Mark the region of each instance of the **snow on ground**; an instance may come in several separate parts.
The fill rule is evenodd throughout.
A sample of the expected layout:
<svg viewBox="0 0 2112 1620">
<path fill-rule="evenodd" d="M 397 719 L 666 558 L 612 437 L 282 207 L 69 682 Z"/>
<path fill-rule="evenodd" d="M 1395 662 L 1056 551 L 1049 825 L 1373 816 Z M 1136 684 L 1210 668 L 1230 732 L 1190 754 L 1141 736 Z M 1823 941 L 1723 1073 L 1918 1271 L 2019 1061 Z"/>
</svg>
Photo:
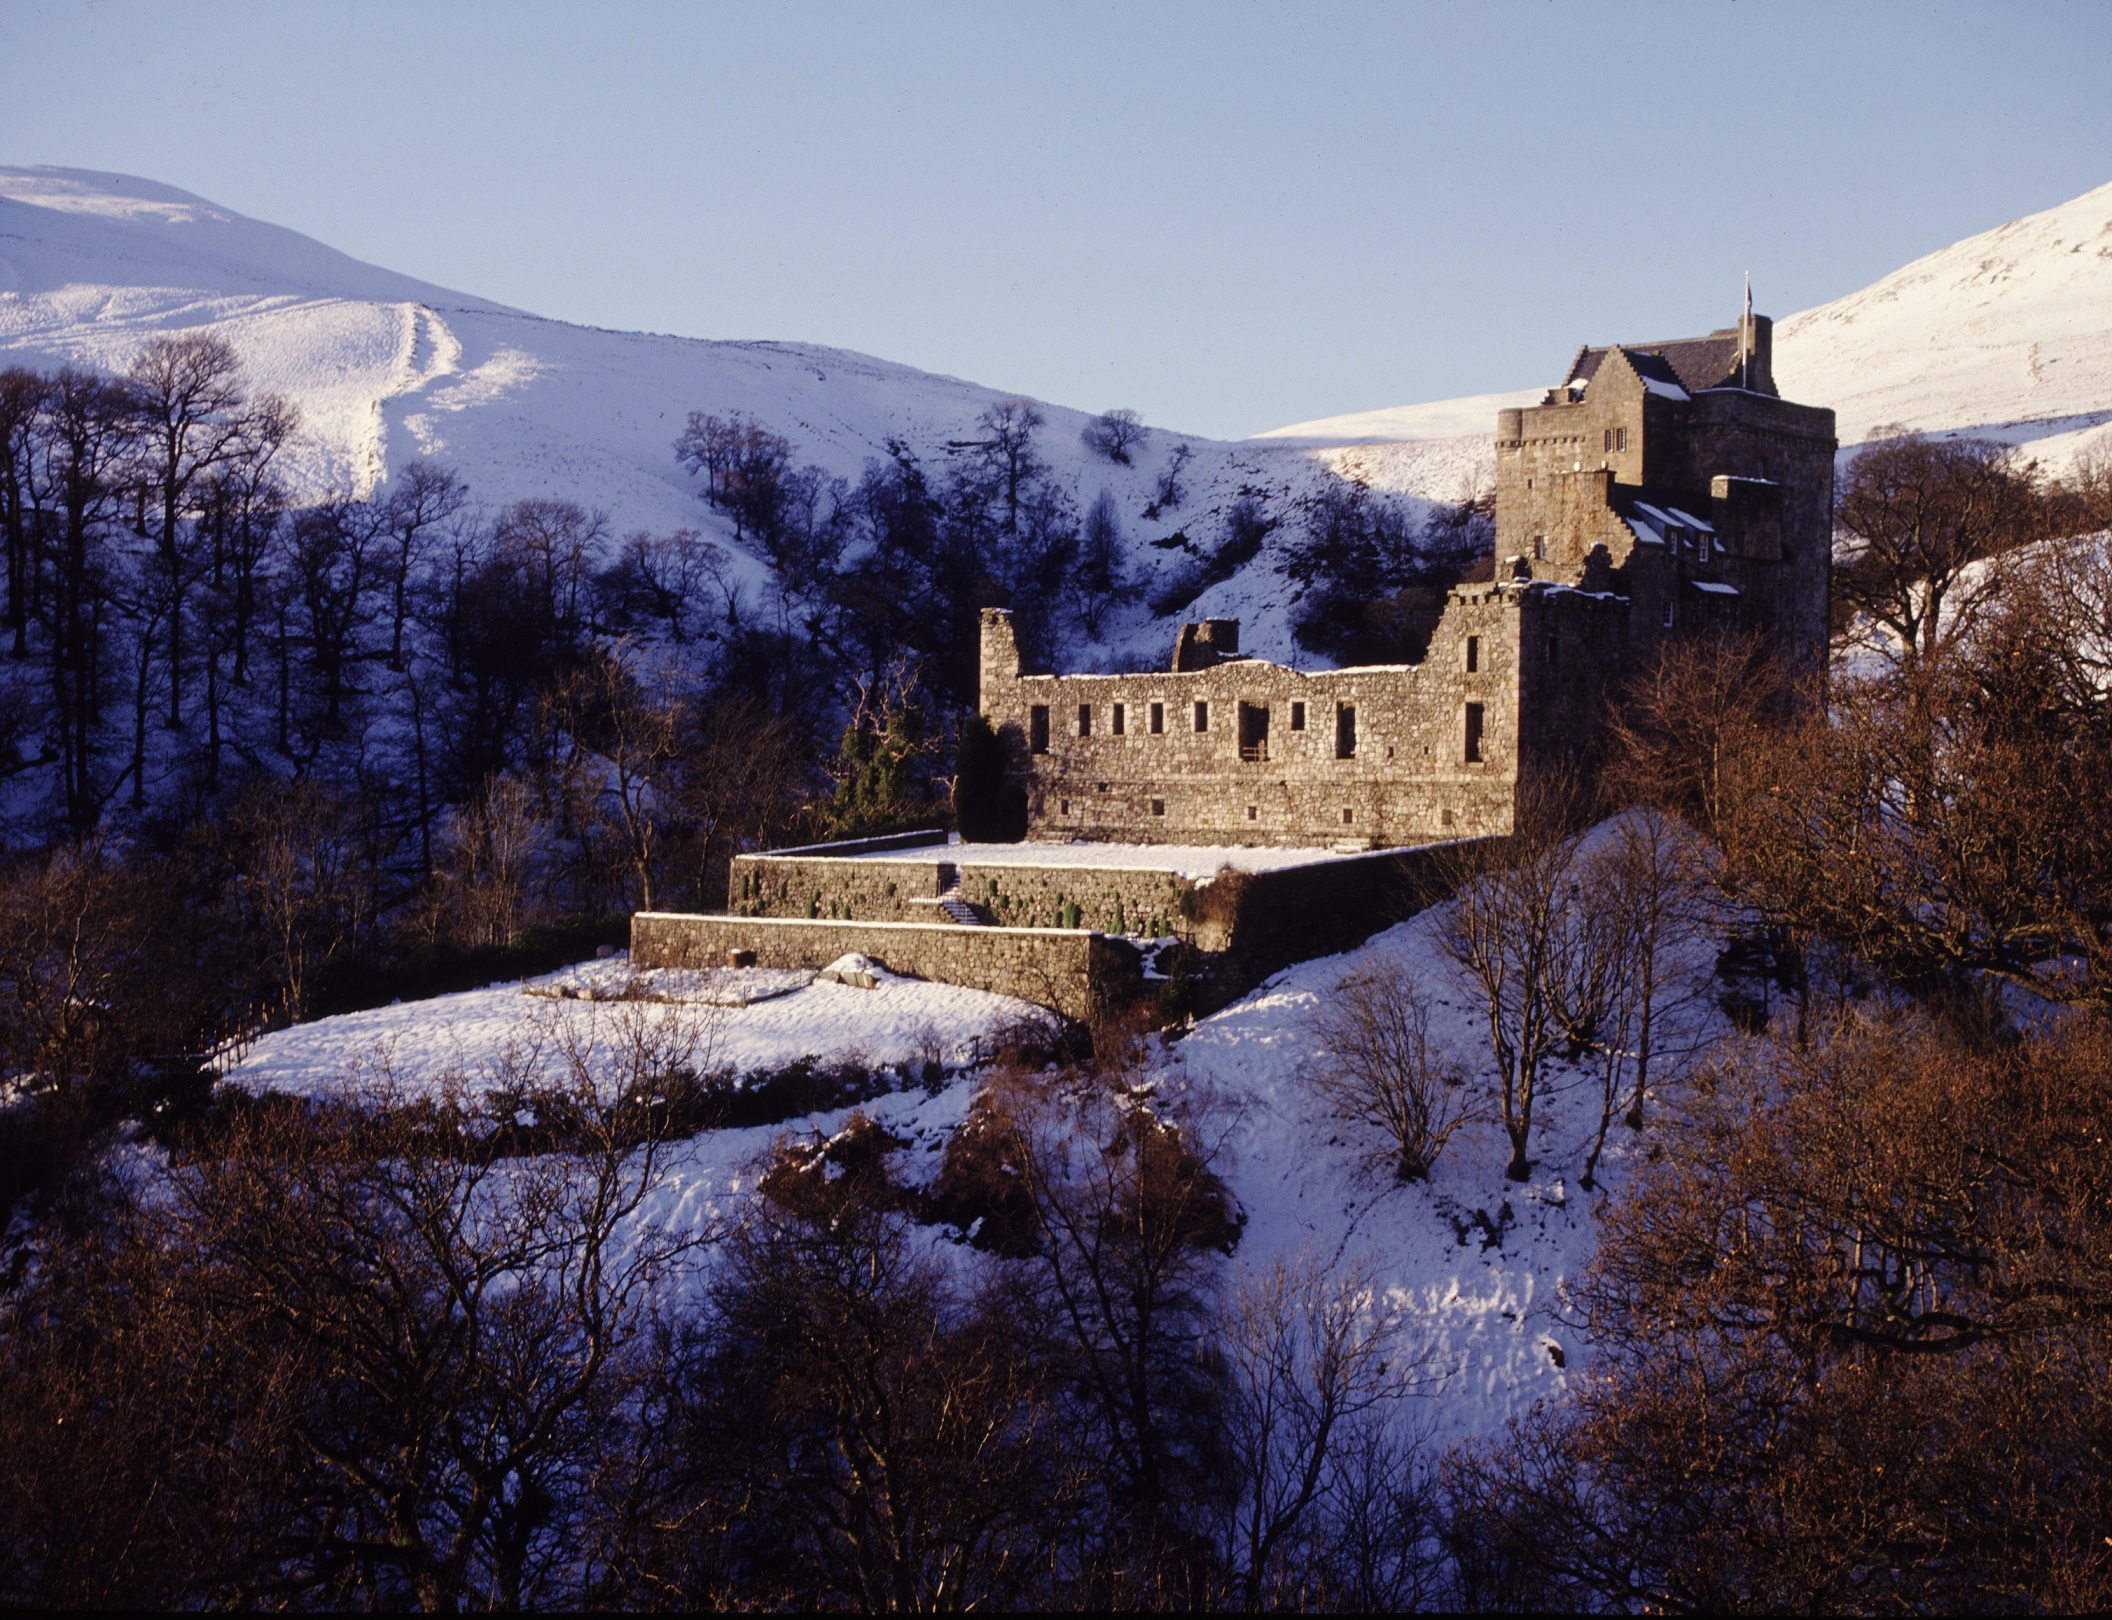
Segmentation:
<svg viewBox="0 0 2112 1620">
<path fill-rule="evenodd" d="M 1597 1122 L 1597 1076 L 1551 1064 L 1535 1122 L 1533 1178 L 1522 1185 L 1505 1178 L 1509 1142 L 1493 1119 L 1465 1128 L 1449 1145 L 1427 1183 L 1399 1184 L 1373 1158 L 1380 1144 L 1329 1117 L 1303 1077 L 1319 1055 L 1311 1021 L 1344 974 L 1376 966 L 1404 976 L 1430 996 L 1432 1051 L 1459 1060 L 1484 1088 L 1494 1084 L 1482 1011 L 1458 983 L 1435 942 L 1445 908 L 1437 908 L 1372 939 L 1354 952 L 1297 965 L 1199 1026 L 1173 1048 L 1173 1082 L 1214 1092 L 1239 1115 L 1228 1142 L 1234 1188 L 1251 1218 L 1238 1255 L 1248 1267 L 1301 1255 L 1370 1261 L 1383 1288 L 1409 1310 L 1438 1379 L 1421 1415 L 1436 1442 L 1498 1431 L 1507 1419 L 1559 1394 L 1589 1359 L 1589 1347 L 1563 1304 L 1563 1289 L 1587 1261 L 1596 1239 L 1596 1212 L 1621 1184 L 1626 1165 L 1648 1142 L 1615 1123 L 1592 1192 L 1577 1185 Z M 1694 1016 L 1693 1040 L 1723 1032 L 1714 1007 Z M 1689 966 L 1705 971 L 1708 952 L 1700 951 Z M 1501 1233 L 1495 1244 L 1476 1217 Z"/>
<path fill-rule="evenodd" d="M 608 515 L 613 535 L 694 527 L 727 550 L 733 577 L 753 591 L 767 580 L 767 565 L 734 542 L 729 521 L 707 510 L 671 448 L 691 411 L 749 415 L 791 440 L 794 458 L 852 480 L 898 438 L 942 476 L 949 445 L 975 439 L 977 417 L 1007 392 L 848 351 L 795 342 L 725 341 L 603 330 L 553 321 L 367 265 L 302 236 L 153 181 L 83 170 L 0 165 L 0 363 L 122 370 L 151 337 L 214 329 L 236 346 L 254 390 L 283 392 L 302 408 L 305 434 L 277 463 L 299 500 L 373 491 L 410 460 L 430 456 L 452 465 L 476 499 L 494 507 L 528 497 L 568 499 Z M 1084 512 L 1103 489 L 1114 498 L 1139 582 L 1098 645 L 1078 649 L 1085 667 L 1160 663 L 1171 633 L 1144 605 L 1168 578 L 1218 541 L 1224 509 L 1251 490 L 1277 515 L 1329 478 L 1329 467 L 1303 446 L 1218 442 L 1156 426 L 1125 467 L 1086 450 L 1078 436 L 1094 412 L 1047 404 L 1034 447 Z M 1241 616 L 1249 648 L 1287 655 L 1289 595 L 1267 548 L 1264 563 L 1217 587 L 1191 612 Z M 1149 517 L 1160 475 L 1181 445 L 1189 450 L 1184 501 Z"/>
<path fill-rule="evenodd" d="M 1485 1096 L 1493 1085 L 1485 1024 L 1437 946 L 1446 908 L 1438 907 L 1340 956 L 1295 965 L 1176 1041 L 1156 1041 L 1152 1060 L 1161 1093 L 1197 1101 L 1202 1133 L 1248 1219 L 1232 1271 L 1303 1257 L 1369 1264 L 1381 1289 L 1407 1310 L 1424 1363 L 1426 1396 L 1409 1416 L 1436 1443 L 1497 1432 L 1508 1418 L 1560 1393 L 1591 1355 L 1562 1298 L 1596 1242 L 1596 1212 L 1649 1141 L 1614 1125 L 1594 1192 L 1578 1185 L 1597 1117 L 1597 1076 L 1555 1061 L 1545 1078 L 1534 1135 L 1535 1175 L 1523 1185 L 1504 1178 L 1509 1144 L 1492 1116 L 1456 1135 L 1428 1183 L 1398 1184 L 1380 1158 L 1381 1143 L 1330 1117 L 1306 1080 L 1319 1055 L 1314 1017 L 1343 975 L 1376 967 L 1406 978 L 1430 998 L 1432 1048 L 1461 1065 Z M 610 987 L 629 967 L 618 960 L 584 965 L 542 979 L 319 1021 L 265 1037 L 228 1078 L 240 1085 L 312 1095 L 385 1063 L 398 1084 L 414 1091 L 491 1073 L 509 1053 L 556 1051 L 564 1039 L 592 1038 L 613 1052 L 625 1018 L 689 1022 L 710 1044 L 704 1067 L 776 1067 L 801 1056 L 914 1064 L 936 1051 L 958 1066 L 1003 1026 L 1035 1010 L 1007 998 L 878 973 L 871 991 L 818 979 L 793 992 L 737 1008 L 553 998 L 553 986 Z M 841 1109 L 776 1126 L 702 1133 L 668 1150 L 668 1181 L 640 1218 L 709 1233 L 737 1215 L 754 1191 L 757 1161 L 778 1138 L 838 1132 L 851 1112 Z M 974 1072 L 958 1069 L 936 1090 L 912 1085 L 859 1106 L 908 1145 L 895 1170 L 907 1182 L 929 1182 L 978 1085 Z M 1695 1048 L 1728 1028 L 1704 996 L 1659 1032 L 1664 1051 Z M 1700 943 L 1686 966 L 1705 984 L 1714 944 Z M 944 1230 L 929 1229 L 934 1250 L 967 1264 Z"/>
<path fill-rule="evenodd" d="M 475 1086 L 517 1060 L 554 1079 L 567 1042 L 589 1042 L 613 1052 L 628 1016 L 665 1030 L 693 1029 L 700 1044 L 694 1066 L 698 1071 L 775 1069 L 805 1056 L 832 1062 L 854 1058 L 875 1065 L 967 1061 L 994 1032 L 1021 1019 L 1043 1016 L 1031 1004 L 987 992 L 885 975 L 871 990 L 814 978 L 794 991 L 734 1007 L 661 1001 L 619 1004 L 560 995 L 553 987 L 613 977 L 614 969 L 597 962 L 545 977 L 318 1020 L 264 1036 L 224 1078 L 249 1089 L 319 1096 L 351 1078 L 387 1073 L 396 1086 L 414 1094 L 431 1093 L 458 1077 Z"/>
<path fill-rule="evenodd" d="M 743 1007 L 791 993 L 809 986 L 818 975 L 808 970 L 748 968 L 632 968 L 626 952 L 614 957 L 585 963 L 528 982 L 522 987 L 527 995 L 552 999 L 615 1002 L 649 1002 L 724 1007 Z"/>
<path fill-rule="evenodd" d="M 940 855 L 953 865 L 1085 868 L 1161 872 L 1206 879 L 1227 868 L 1240 872 L 1275 871 L 1351 857 L 1352 852 L 1290 847 L 1153 845 L 1083 841 L 1071 842 L 971 843 L 957 840 L 945 844 L 872 851 L 839 857 L 813 856 L 858 861 L 917 860 Z"/>
</svg>

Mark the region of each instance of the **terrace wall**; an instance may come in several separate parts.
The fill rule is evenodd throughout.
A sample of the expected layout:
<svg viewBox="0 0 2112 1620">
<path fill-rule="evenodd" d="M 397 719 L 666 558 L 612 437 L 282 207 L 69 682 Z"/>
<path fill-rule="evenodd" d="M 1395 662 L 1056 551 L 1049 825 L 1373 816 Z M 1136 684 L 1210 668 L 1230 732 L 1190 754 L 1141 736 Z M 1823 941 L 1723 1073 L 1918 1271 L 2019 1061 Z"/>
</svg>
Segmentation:
<svg viewBox="0 0 2112 1620">
<path fill-rule="evenodd" d="M 1081 930 L 1008 929 L 924 923 L 850 922 L 640 912 L 632 916 L 631 959 L 639 967 L 702 967 L 727 965 L 733 951 L 754 951 L 757 967 L 819 969 L 846 953 L 861 953 L 897 974 L 1018 997 L 1082 1021 L 1101 1007 L 1128 1000 L 1141 988 L 1137 952 L 1128 943 Z"/>
</svg>

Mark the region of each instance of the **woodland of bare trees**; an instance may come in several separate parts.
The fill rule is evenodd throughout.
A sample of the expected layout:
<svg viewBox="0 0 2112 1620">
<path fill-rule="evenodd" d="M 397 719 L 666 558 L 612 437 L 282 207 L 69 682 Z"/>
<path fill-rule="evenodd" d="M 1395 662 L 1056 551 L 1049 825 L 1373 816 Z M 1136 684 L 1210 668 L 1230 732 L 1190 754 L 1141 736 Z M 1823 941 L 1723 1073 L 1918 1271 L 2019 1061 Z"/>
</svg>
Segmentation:
<svg viewBox="0 0 2112 1620">
<path fill-rule="evenodd" d="M 1497 1608 L 1932 1610 L 2089 1609 L 2105 1605 L 2112 1572 L 2103 1535 L 2107 1383 L 2112 1357 L 2101 1271 L 2108 1075 L 2106 788 L 2112 777 L 2104 670 L 2108 578 L 2103 541 L 2054 539 L 1913 590 L 1913 563 L 1870 616 L 1893 634 L 1894 656 L 1835 671 L 1827 691 L 1798 690 L 1758 642 L 1733 638 L 1687 649 L 1637 683 L 1609 787 L 1696 834 L 1680 864 L 1735 931 L 1717 989 L 1749 1034 L 1714 1047 L 1675 1089 L 1656 1091 L 1656 1147 L 1603 1214 L 1599 1249 L 1572 1302 L 1599 1359 L 1571 1397 L 1444 1461 L 1445 1542 L 1462 1603 Z M 1903 461 L 1960 480 L 1953 452 L 1887 443 L 1850 468 L 1843 508 L 1897 495 Z M 1987 493 L 1979 476 L 1951 487 L 1953 536 Z M 1967 444 L 1956 456 L 2001 470 L 2008 458 Z M 1892 624 L 1881 604 L 1911 600 L 1920 618 Z"/>
<path fill-rule="evenodd" d="M 1599 1208 L 1601 1247 L 1563 1305 L 1593 1345 L 1563 1400 L 1442 1456 L 1413 1440 L 1435 1363 L 1369 1254 L 1249 1263 L 1219 1104 L 1159 1088 L 1135 1031 L 1013 1032 L 925 1181 L 874 1120 L 779 1138 L 752 1166 L 757 1198 L 713 1224 L 662 1226 L 682 1138 L 847 1106 L 916 1077 L 802 1067 L 741 1087 L 713 1061 L 710 1028 L 611 1020 L 593 1056 L 553 1034 L 534 1062 L 416 1101 L 371 1072 L 316 1100 L 228 1095 L 204 1060 L 272 1024 L 572 961 L 632 907 L 719 904 L 731 855 L 760 841 L 943 820 L 1007 829 L 973 706 L 977 610 L 1008 603 L 1031 656 L 1098 627 L 1134 589 L 1114 501 L 1080 504 L 1041 460 L 1035 407 L 1008 400 L 928 463 L 899 442 L 851 481 L 804 466 L 768 424 L 698 413 L 675 449 L 767 575 L 696 532 L 621 535 L 571 503 L 468 489 L 437 462 L 403 468 L 376 494 L 295 505 L 275 476 L 295 413 L 250 391 L 223 343 L 157 341 L 125 375 L 0 373 L 0 780 L 8 815 L 0 890 L 0 1199 L 16 1222 L 0 1291 L 0 1599 L 26 1606 L 290 1607 L 2087 1608 L 2107 1601 L 2105 1141 L 2112 1119 L 2112 822 L 2112 564 L 2076 536 L 2112 524 L 2102 464 L 2053 482 L 2000 446 L 1896 436 L 1861 453 L 1840 485 L 1842 654 L 1822 687 L 1752 637 L 1690 642 L 1631 679 L 1600 779 L 1531 805 L 1508 849 L 1462 857 L 1442 944 L 1483 1026 L 1486 1095 L 1433 1047 L 1422 992 L 1373 974 L 1348 984 L 1312 1030 L 1320 1095 L 1378 1144 L 1377 1186 L 1434 1176 L 1463 1132 L 1499 1133 L 1513 1176 L 1535 1173 L 1551 1067 L 1589 1092 L 1580 1182 Z M 1236 500 L 1168 578 L 1176 608 L 1278 542 L 1308 647 L 1413 657 L 1433 598 L 1486 548 L 1488 504 L 1469 495 L 1428 521 L 1350 483 L 1295 516 Z M 1142 428 L 1109 413 L 1109 478 Z M 1186 498 L 1176 454 L 1156 505 Z"/>
<path fill-rule="evenodd" d="M 1055 1064 L 1045 1049 L 1003 1060 L 932 1188 L 899 1177 L 900 1142 L 860 1113 L 832 1137 L 783 1135 L 756 1166 L 761 1196 L 718 1227 L 657 1220 L 676 1139 L 694 1130 L 712 1032 L 618 1010 L 588 1041 L 557 1026 L 544 1062 L 470 1076 L 436 1100 L 403 1097 L 381 1071 L 313 1103 L 225 1097 L 156 1129 L 170 1162 L 152 1192 L 108 1165 L 85 1166 L 65 1192 L 79 1234 L 9 1306 L 0 1340 L 0 1593 L 15 1604 L 105 1606 L 824 1608 L 1398 1606 L 1438 1592 L 1430 1473 L 1397 1420 L 1423 1390 L 1426 1362 L 1405 1320 L 1378 1300 L 1368 1264 L 1309 1259 L 1250 1274 L 1228 1260 L 1244 1219 L 1217 1170 L 1223 1122 L 1152 1100 L 1128 1044 Z M 966 1248 L 928 1242 L 935 1217 L 972 1234 Z"/>
</svg>

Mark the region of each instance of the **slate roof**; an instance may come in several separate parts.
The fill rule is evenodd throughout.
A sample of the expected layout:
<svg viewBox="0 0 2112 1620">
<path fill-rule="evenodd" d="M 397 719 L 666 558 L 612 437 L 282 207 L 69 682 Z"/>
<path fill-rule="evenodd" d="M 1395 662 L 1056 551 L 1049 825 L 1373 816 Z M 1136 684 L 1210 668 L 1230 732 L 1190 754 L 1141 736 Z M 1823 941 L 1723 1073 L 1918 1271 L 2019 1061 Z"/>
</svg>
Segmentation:
<svg viewBox="0 0 2112 1620">
<path fill-rule="evenodd" d="M 1676 383 L 1691 392 L 1719 386 L 1736 386 L 1739 380 L 1739 344 L 1737 328 L 1728 328 L 1697 338 L 1580 349 L 1564 379 L 1564 386 L 1589 382 L 1604 359 L 1617 346 L 1641 375 Z"/>
</svg>

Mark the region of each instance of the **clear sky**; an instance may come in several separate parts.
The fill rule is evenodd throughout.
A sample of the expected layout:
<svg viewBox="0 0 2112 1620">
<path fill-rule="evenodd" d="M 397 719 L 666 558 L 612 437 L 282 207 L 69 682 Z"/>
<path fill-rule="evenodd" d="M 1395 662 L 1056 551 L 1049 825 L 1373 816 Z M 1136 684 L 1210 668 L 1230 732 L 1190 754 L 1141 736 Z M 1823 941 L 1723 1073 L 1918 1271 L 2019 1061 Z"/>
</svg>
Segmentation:
<svg viewBox="0 0 2112 1620">
<path fill-rule="evenodd" d="M 1761 311 L 1780 315 L 1845 294 L 1922 253 L 2112 181 L 2112 4 L 2091 0 L 1952 3 L 1502 0 L 1487 4 L 795 4 L 135 3 L 131 0 L 0 0 L 0 160 L 116 170 L 168 182 L 396 270 L 552 316 L 605 327 L 831 343 L 1088 409 L 1127 405 L 1166 425 L 1231 437 L 1311 417 L 1548 382 L 1579 343 L 1676 335 L 1730 322 L 1749 268 Z"/>
</svg>

